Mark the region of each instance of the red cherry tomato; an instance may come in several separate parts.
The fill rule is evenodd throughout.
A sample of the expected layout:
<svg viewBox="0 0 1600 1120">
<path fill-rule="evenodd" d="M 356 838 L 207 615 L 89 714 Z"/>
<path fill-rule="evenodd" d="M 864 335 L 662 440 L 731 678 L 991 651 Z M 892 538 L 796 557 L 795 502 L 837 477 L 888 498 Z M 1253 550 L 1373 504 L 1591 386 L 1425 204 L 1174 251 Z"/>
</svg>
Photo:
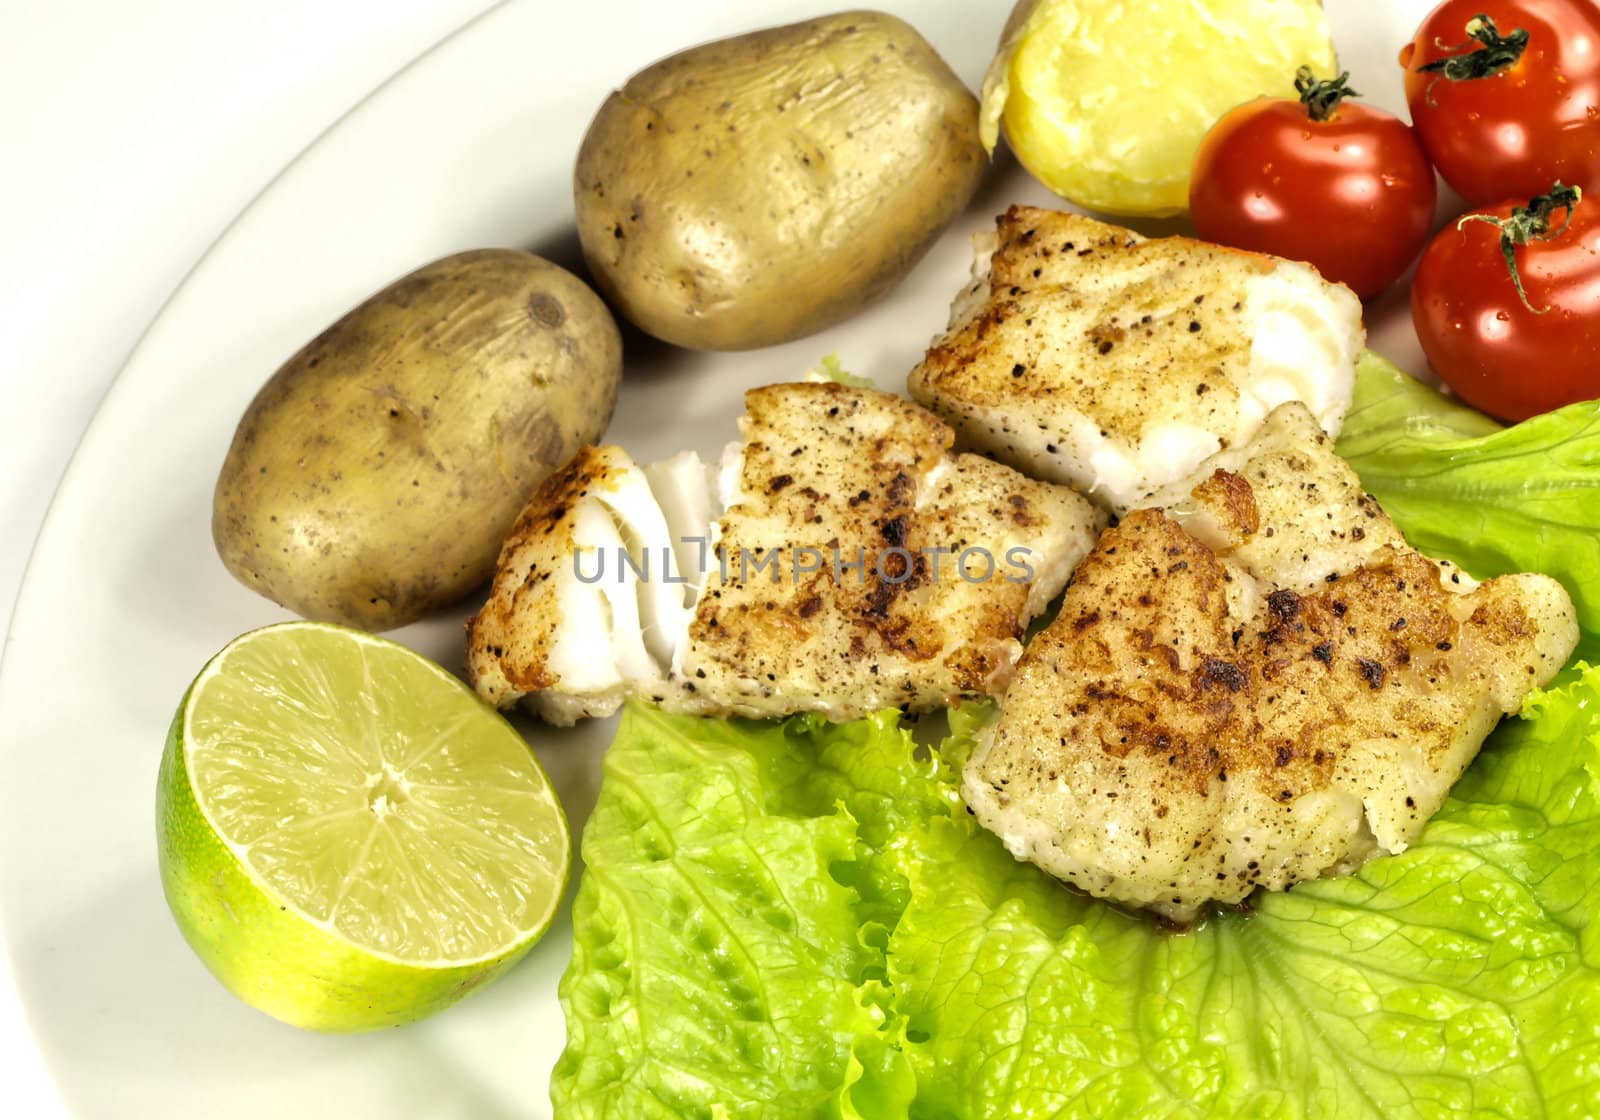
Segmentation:
<svg viewBox="0 0 1600 1120">
<path fill-rule="evenodd" d="M 1506 259 L 1500 229 L 1471 215 L 1442 229 L 1425 252 L 1412 286 L 1412 311 L 1417 334 L 1431 366 L 1455 392 L 1473 406 L 1511 422 L 1578 401 L 1600 398 L 1600 199 L 1584 200 L 1568 210 L 1559 202 L 1546 208 L 1546 231 L 1511 249 L 1527 300 L 1521 297 Z M 1546 197 L 1520 208 L 1508 202 L 1481 212 L 1502 221 L 1537 210 Z"/>
<path fill-rule="evenodd" d="M 1327 279 L 1346 284 L 1362 297 L 1373 295 L 1395 281 L 1427 241 L 1435 208 L 1436 186 L 1433 171 L 1414 132 L 1394 115 L 1362 104 L 1340 101 L 1343 80 L 1313 84 L 1304 70 L 1297 80 L 1302 100 L 1258 98 L 1225 113 L 1202 141 L 1191 176 L 1189 201 L 1195 232 L 1205 240 L 1311 263 Z"/>
<path fill-rule="evenodd" d="M 1600 191 L 1600 6 L 1593 0 L 1445 0 L 1422 23 L 1413 42 L 1401 50 L 1400 63 L 1406 68 L 1405 89 L 1412 119 L 1427 152 L 1445 180 L 1475 206 L 1535 196 L 1557 181 Z"/>
</svg>

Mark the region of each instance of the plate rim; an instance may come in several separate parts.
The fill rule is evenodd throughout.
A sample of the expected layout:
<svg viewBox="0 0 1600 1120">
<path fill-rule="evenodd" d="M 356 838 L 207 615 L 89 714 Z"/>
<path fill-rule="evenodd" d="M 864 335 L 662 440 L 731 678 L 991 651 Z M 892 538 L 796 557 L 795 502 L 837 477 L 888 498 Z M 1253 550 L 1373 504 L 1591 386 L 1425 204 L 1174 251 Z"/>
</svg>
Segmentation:
<svg viewBox="0 0 1600 1120">
<path fill-rule="evenodd" d="M 135 337 L 101 390 L 54 486 L 37 529 L 30 540 L 4 632 L 0 634 L 0 730 L 8 730 L 12 721 L 3 686 L 9 667 L 20 650 L 19 622 L 32 613 L 36 566 L 45 536 L 55 532 L 64 496 L 79 486 L 84 448 L 103 425 L 115 399 L 127 391 L 127 371 L 141 355 L 153 330 L 187 291 L 208 260 L 260 203 L 271 194 L 323 141 L 405 75 L 516 0 L 490 0 L 483 8 L 438 36 L 333 115 L 295 150 L 239 207 L 190 262 Z M 8 899 L 0 892 L 0 963 L 15 999 L 12 1011 L 21 1027 L 26 1052 L 14 1056 L 39 1071 L 61 1115 L 68 1115 L 68 1098 L 56 1064 L 39 1041 L 37 1000 L 28 1000 L 20 983 Z"/>
</svg>

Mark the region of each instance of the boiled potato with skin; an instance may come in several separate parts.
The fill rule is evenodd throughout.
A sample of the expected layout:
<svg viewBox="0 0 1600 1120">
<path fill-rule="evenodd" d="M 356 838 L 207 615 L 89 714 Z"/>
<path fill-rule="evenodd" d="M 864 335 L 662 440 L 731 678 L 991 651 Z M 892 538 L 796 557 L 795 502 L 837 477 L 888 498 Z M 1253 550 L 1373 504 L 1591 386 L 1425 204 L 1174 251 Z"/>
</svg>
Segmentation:
<svg viewBox="0 0 1600 1120">
<path fill-rule="evenodd" d="M 978 138 L 977 101 L 931 47 L 906 23 L 885 14 L 857 10 L 693 47 L 642 70 L 604 102 L 583 140 L 575 169 L 575 203 L 584 253 L 599 288 L 619 311 L 649 334 L 692 349 L 747 350 L 794 339 L 838 323 L 898 283 L 972 196 L 988 163 Z"/>
<path fill-rule="evenodd" d="M 279 369 L 251 403 L 236 431 L 213 495 L 213 540 L 227 568 L 244 584 L 305 617 L 377 630 L 396 627 L 465 596 L 490 576 L 505 534 L 530 493 L 584 443 L 597 441 L 613 412 L 620 378 L 621 344 L 616 324 L 599 298 L 578 277 L 534 255 L 512 250 L 480 250 L 451 256 L 415 271 L 375 294 L 323 332 Z"/>
</svg>

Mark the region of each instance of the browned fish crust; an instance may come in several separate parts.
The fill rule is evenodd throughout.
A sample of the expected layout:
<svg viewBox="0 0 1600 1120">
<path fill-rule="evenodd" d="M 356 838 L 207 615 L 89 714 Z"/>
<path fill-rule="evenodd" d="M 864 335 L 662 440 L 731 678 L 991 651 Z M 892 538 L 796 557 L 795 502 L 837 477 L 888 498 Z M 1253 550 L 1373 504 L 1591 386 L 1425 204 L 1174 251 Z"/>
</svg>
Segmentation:
<svg viewBox="0 0 1600 1120">
<path fill-rule="evenodd" d="M 1330 784 L 1334 761 L 1361 739 L 1405 740 L 1422 746 L 1421 760 L 1435 766 L 1450 744 L 1440 737 L 1456 704 L 1422 703 L 1418 694 L 1438 699 L 1463 676 L 1470 683 L 1472 665 L 1462 665 L 1463 650 L 1493 658 L 1515 658 L 1527 647 L 1535 622 L 1502 595 L 1482 594 L 1462 619 L 1462 597 L 1442 589 L 1438 565 L 1414 552 L 1397 552 L 1385 562 L 1340 577 L 1315 595 L 1273 591 L 1265 614 L 1240 627 L 1226 614 L 1225 585 L 1232 577 L 1212 552 L 1160 511 L 1136 510 L 1105 536 L 1077 571 L 1055 624 L 1043 631 L 1025 656 L 1024 666 L 1047 663 L 1053 676 L 1082 681 L 1078 694 L 1061 699 L 1070 726 L 1064 751 L 1090 750 L 1120 760 L 1139 753 L 1162 765 L 1175 782 L 1201 796 L 1218 781 L 1266 782 L 1282 802 Z M 1016 778 L 1056 780 L 1060 751 L 1045 746 L 1017 754 L 1017 766 L 988 779 L 1005 785 Z M 1034 738 L 1043 727 L 1023 719 L 1005 731 Z M 1171 806 L 1153 797 L 1151 808 L 1161 816 Z M 1039 723 L 1057 728 L 1055 713 Z"/>
<path fill-rule="evenodd" d="M 574 544 L 573 532 L 578 506 L 595 488 L 611 487 L 629 464 L 615 455 L 616 449 L 585 446 L 562 468 L 545 480 L 518 516 L 501 548 L 493 592 L 481 611 L 466 621 L 468 676 L 483 699 L 502 707 L 514 702 L 519 695 L 549 688 L 559 683 L 548 664 L 562 619 L 557 581 L 567 576 Z"/>
<path fill-rule="evenodd" d="M 612 669 L 603 659 L 618 656 L 607 626 L 624 626 L 617 613 L 596 601 L 597 586 L 575 595 L 574 556 L 580 542 L 626 536 L 605 507 L 653 501 L 645 474 L 617 447 L 586 448 L 533 496 L 504 544 L 488 603 L 468 625 L 468 666 L 473 685 L 486 700 L 504 708 L 527 696 L 536 710 L 556 723 L 608 712 L 632 694 L 683 712 L 764 717 L 814 710 L 843 721 L 889 707 L 923 710 L 1003 689 L 1021 653 L 1024 628 L 1060 590 L 1107 520 L 1090 502 L 1065 487 L 1039 482 L 979 456 L 951 454 L 952 430 L 926 410 L 894 394 L 833 383 L 795 383 L 764 387 L 747 393 L 737 485 L 715 527 L 718 538 L 693 615 L 682 605 L 687 632 L 672 654 Z M 607 594 L 629 594 L 611 582 Z"/>
<path fill-rule="evenodd" d="M 1267 420 L 1260 437 L 1164 496 L 1169 507 L 1131 510 L 1078 567 L 1055 620 L 1027 647 L 990 736 L 978 744 L 965 773 L 964 794 L 974 813 L 1018 855 L 1091 892 L 1190 921 L 1207 902 L 1240 903 L 1257 885 L 1274 889 L 1357 865 L 1375 852 L 1403 850 L 1441 804 L 1496 722 L 1554 676 L 1574 648 L 1578 632 L 1570 599 L 1555 580 L 1526 573 L 1476 584 L 1447 562 L 1433 561 L 1408 547 L 1300 405 L 1286 405 Z"/>
<path fill-rule="evenodd" d="M 1207 455 L 1248 440 L 1267 411 L 1287 399 L 1303 399 L 1326 429 L 1336 432 L 1348 404 L 1356 355 L 1364 342 L 1360 303 L 1348 289 L 1324 281 L 1309 266 L 1180 237 L 1151 238 L 1077 214 L 1014 205 L 998 218 L 992 253 L 980 247 L 981 273 L 954 304 L 950 326 L 908 376 L 909 394 L 955 427 L 962 445 L 988 453 L 1038 478 L 1069 483 L 1119 512 L 1149 491 L 1188 474 Z"/>
<path fill-rule="evenodd" d="M 890 705 L 922 710 L 950 703 L 962 696 L 994 694 L 1010 679 L 1026 621 L 1044 605 L 1035 582 L 1007 562 L 1009 549 L 1026 546 L 1033 568 L 1055 567 L 1057 586 L 1090 543 L 1102 520 L 1080 496 L 973 455 L 950 456 L 953 432 L 925 409 L 891 394 L 831 383 L 770 385 L 747 393 L 741 496 L 724 517 L 718 556 L 727 561 L 726 572 L 715 572 L 697 610 L 682 661 L 699 710 L 758 715 L 792 711 L 796 693 L 823 701 L 832 718 L 856 717 Z M 736 558 L 762 556 L 778 551 L 784 568 L 777 580 L 741 568 Z M 790 561 L 798 549 L 815 549 L 824 558 L 819 570 L 794 579 Z M 970 548 L 968 577 L 957 570 L 960 554 Z"/>
</svg>

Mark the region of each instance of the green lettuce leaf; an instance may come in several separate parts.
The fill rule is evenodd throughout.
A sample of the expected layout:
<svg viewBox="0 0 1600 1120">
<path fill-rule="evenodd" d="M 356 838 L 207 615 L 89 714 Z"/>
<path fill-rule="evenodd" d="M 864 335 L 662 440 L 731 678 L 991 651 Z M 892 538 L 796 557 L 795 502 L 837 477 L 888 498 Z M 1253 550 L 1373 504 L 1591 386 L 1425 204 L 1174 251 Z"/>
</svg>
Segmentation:
<svg viewBox="0 0 1600 1120">
<path fill-rule="evenodd" d="M 585 831 L 573 961 L 561 987 L 569 1040 L 552 1085 L 558 1117 L 1230 1117 L 1590 1117 L 1600 1100 L 1600 784 L 1600 671 L 1584 668 L 1571 685 L 1533 696 L 1522 720 L 1505 723 L 1412 848 L 1348 876 L 1259 897 L 1252 913 L 1220 913 L 1196 932 L 1177 934 L 1093 900 L 1012 859 L 964 810 L 957 791 L 960 765 L 985 714 L 980 705 L 951 712 L 949 737 L 932 749 L 889 714 L 839 727 L 801 718 L 782 725 L 690 719 L 630 705 L 607 759 L 599 804 Z"/>
<path fill-rule="evenodd" d="M 1415 380 L 1369 351 L 1359 361 L 1354 401 L 1336 446 L 1413 546 L 1429 555 L 1449 559 L 1480 579 L 1515 571 L 1539 571 L 1559 579 L 1575 600 L 1582 629 L 1600 635 L 1600 402 L 1580 403 L 1506 427 Z"/>
<path fill-rule="evenodd" d="M 824 380 L 836 382 L 850 387 L 873 389 L 878 387 L 871 377 L 852 374 L 844 368 L 837 352 L 826 355 L 821 359 L 820 363 L 809 372 L 815 377 Z"/>
</svg>

